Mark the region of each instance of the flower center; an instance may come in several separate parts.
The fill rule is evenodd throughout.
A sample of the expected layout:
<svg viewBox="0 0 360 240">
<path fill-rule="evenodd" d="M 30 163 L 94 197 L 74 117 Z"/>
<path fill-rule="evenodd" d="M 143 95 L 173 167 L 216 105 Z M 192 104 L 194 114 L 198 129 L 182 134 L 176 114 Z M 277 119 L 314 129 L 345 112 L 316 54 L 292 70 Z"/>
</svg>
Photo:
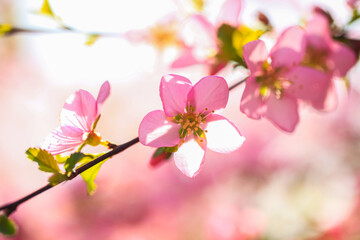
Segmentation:
<svg viewBox="0 0 360 240">
<path fill-rule="evenodd" d="M 181 137 L 185 142 L 185 138 L 190 135 L 193 134 L 199 138 L 200 142 L 202 142 L 205 137 L 205 132 L 207 132 L 208 131 L 202 129 L 201 125 L 206 122 L 206 119 L 209 115 L 210 114 L 214 112 L 213 110 L 209 112 L 208 108 L 205 108 L 204 112 L 200 113 L 194 113 L 195 109 L 193 106 L 189 105 L 186 109 L 186 112 L 182 114 L 179 114 L 173 118 L 176 124 L 177 123 L 181 125 L 181 127 L 179 130 L 180 139 Z"/>
<path fill-rule="evenodd" d="M 281 99 L 284 89 L 288 87 L 291 83 L 291 81 L 290 81 L 282 76 L 281 76 L 284 69 L 280 68 L 274 68 L 270 66 L 267 62 L 265 62 L 263 68 L 263 70 L 262 75 L 256 77 L 256 82 L 260 84 L 260 93 L 261 97 L 265 99 L 266 98 L 270 95 L 270 91 L 272 91 L 275 95 L 277 99 Z"/>
<path fill-rule="evenodd" d="M 306 66 L 308 66 L 324 72 L 328 70 L 327 61 L 328 53 L 326 50 L 318 49 L 313 46 L 309 45 L 310 46 L 307 46 L 306 52 L 302 63 Z"/>
<path fill-rule="evenodd" d="M 170 23 L 169 25 L 164 25 L 164 24 L 157 26 L 154 27 L 150 29 L 150 39 L 153 44 L 160 49 L 163 49 L 167 47 L 173 46 L 177 46 L 181 43 L 180 42 L 177 36 L 177 30 L 174 23 Z"/>
</svg>

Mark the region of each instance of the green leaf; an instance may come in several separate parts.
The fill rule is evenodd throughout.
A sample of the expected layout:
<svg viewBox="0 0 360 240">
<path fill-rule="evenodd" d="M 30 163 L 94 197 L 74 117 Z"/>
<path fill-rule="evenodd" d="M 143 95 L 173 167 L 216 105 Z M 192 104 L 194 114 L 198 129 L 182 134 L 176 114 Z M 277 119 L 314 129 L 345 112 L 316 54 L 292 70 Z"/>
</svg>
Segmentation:
<svg viewBox="0 0 360 240">
<path fill-rule="evenodd" d="M 88 155 L 78 152 L 75 153 L 71 154 L 69 158 L 65 161 L 64 168 L 65 166 L 66 173 L 71 173 L 77 163 L 81 161 L 81 160 Z"/>
<path fill-rule="evenodd" d="M 177 152 L 178 150 L 178 145 L 177 145 L 173 147 L 165 147 L 165 151 L 171 153 Z"/>
<path fill-rule="evenodd" d="M 0 233 L 1 233 L 6 236 L 10 237 L 15 235 L 17 231 L 17 227 L 13 221 L 6 216 L 5 215 L 1 215 L 0 218 Z"/>
<path fill-rule="evenodd" d="M 87 186 L 88 193 L 89 195 L 93 195 L 95 193 L 97 186 L 95 182 L 95 179 L 99 171 L 101 166 L 106 160 L 103 161 L 90 168 L 82 173 L 81 174 L 81 175 Z M 87 157 L 82 158 L 81 162 L 84 163 L 80 166 L 82 166 L 91 161 L 99 157 L 104 154 L 92 155 L 89 154 L 85 156 Z"/>
<path fill-rule="evenodd" d="M 54 173 L 49 179 L 48 181 L 54 186 L 60 183 L 68 180 L 68 176 L 64 174 L 56 173 Z"/>
<path fill-rule="evenodd" d="M 233 34 L 236 29 L 230 25 L 224 24 L 219 27 L 217 34 L 217 38 L 218 37 L 221 43 L 221 54 L 218 58 L 223 61 L 227 62 L 228 61 L 233 60 L 237 62 L 239 61 L 239 57 L 237 54 L 236 50 L 233 45 Z"/>
<path fill-rule="evenodd" d="M 28 158 L 33 161 L 37 162 L 39 165 L 39 169 L 42 171 L 56 173 L 61 173 L 56 160 L 55 160 L 54 156 L 45 150 L 38 148 L 29 148 L 26 152 Z"/>
<path fill-rule="evenodd" d="M 70 156 L 62 156 L 59 154 L 55 156 L 56 161 L 61 164 L 65 163 L 69 157 Z"/>
<path fill-rule="evenodd" d="M 82 173 L 81 174 L 81 175 L 87 186 L 88 193 L 89 195 L 93 195 L 95 193 L 97 186 L 95 182 L 95 179 L 99 171 L 101 166 L 104 162 L 101 162 L 99 163 L 87 170 Z"/>
</svg>

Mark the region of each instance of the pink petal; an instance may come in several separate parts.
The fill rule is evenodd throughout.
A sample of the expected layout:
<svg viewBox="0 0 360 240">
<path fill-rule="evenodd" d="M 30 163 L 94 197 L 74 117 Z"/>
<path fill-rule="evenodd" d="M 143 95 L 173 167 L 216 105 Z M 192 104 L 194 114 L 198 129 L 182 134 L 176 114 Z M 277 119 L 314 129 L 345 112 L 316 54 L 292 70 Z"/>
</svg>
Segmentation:
<svg viewBox="0 0 360 240">
<path fill-rule="evenodd" d="M 88 92 L 84 90 L 79 90 L 71 95 L 66 101 L 60 114 L 60 118 L 61 126 L 71 126 L 79 128 L 86 132 L 90 132 L 92 128 L 92 125 L 96 119 L 98 115 L 98 105 L 94 97 Z"/>
<path fill-rule="evenodd" d="M 179 148 L 177 152 L 174 153 L 174 160 L 177 167 L 180 171 L 188 177 L 192 178 L 196 176 L 198 173 L 202 164 L 203 164 L 206 150 L 206 140 L 201 143 L 197 141 L 193 135 L 192 135 L 187 138 L 187 139 Z"/>
<path fill-rule="evenodd" d="M 357 7 L 360 3 L 359 4 L 359 0 L 348 0 L 346 1 L 348 5 L 352 8 L 357 8 Z"/>
<path fill-rule="evenodd" d="M 344 77 L 351 68 L 356 64 L 357 60 L 357 58 L 355 52 L 346 46 L 336 41 L 333 41 L 332 46 L 332 52 L 330 57 L 333 63 L 334 73 L 335 75 L 340 77 Z"/>
<path fill-rule="evenodd" d="M 276 43 L 270 52 L 270 56 L 272 60 L 272 66 L 277 67 L 291 67 L 296 65 L 300 63 L 303 59 L 306 47 L 305 34 L 304 30 L 297 26 L 295 26 L 287 29 L 280 35 Z"/>
<path fill-rule="evenodd" d="M 287 94 L 289 94 L 295 97 L 311 103 L 315 106 L 323 106 L 325 99 L 325 94 L 327 91 L 329 83 L 331 80 L 331 76 L 325 74 L 321 71 L 312 68 L 299 66 L 292 69 L 288 72 L 286 74 L 284 77 L 291 81 L 290 86 L 286 90 Z"/>
<path fill-rule="evenodd" d="M 260 74 L 263 70 L 263 66 L 266 61 L 267 61 L 268 55 L 268 54 L 265 43 L 261 40 L 256 40 L 246 44 L 243 48 L 243 56 L 246 63 L 252 75 Z"/>
<path fill-rule="evenodd" d="M 160 95 L 165 113 L 168 117 L 174 117 L 180 113 L 184 113 L 187 105 L 187 96 L 192 86 L 191 81 L 186 78 L 182 76 L 173 74 L 169 74 L 162 77 L 160 87 Z"/>
<path fill-rule="evenodd" d="M 193 53 L 193 49 L 188 47 L 184 49 L 180 57 L 178 58 L 171 64 L 171 68 L 181 68 L 197 64 L 201 63 L 202 62 L 197 59 L 196 58 Z"/>
<path fill-rule="evenodd" d="M 240 110 L 249 117 L 253 119 L 260 119 L 264 114 L 266 110 L 266 106 L 265 106 L 261 96 L 260 93 L 260 85 L 256 82 L 255 77 L 250 76 L 246 81 L 246 85 L 242 96 L 240 106 Z"/>
<path fill-rule="evenodd" d="M 242 0 L 226 0 L 221 9 L 216 22 L 217 22 L 217 26 L 219 26 L 223 24 L 227 24 L 232 26 L 236 28 L 239 24 L 239 18 L 242 5 Z"/>
<path fill-rule="evenodd" d="M 205 132 L 207 143 L 207 147 L 211 150 L 222 153 L 229 153 L 239 148 L 245 140 L 245 139 L 235 125 L 228 120 L 224 117 L 216 114 L 212 114 L 206 119 L 206 123 L 205 127 L 206 133 Z"/>
<path fill-rule="evenodd" d="M 326 90 L 321 93 L 321 99 L 323 100 L 315 103 L 313 103 L 313 107 L 319 110 L 326 111 L 332 111 L 337 107 L 337 103 L 338 101 L 336 92 L 335 87 L 333 83 L 333 81 L 328 81 L 327 85 Z M 331 79 L 331 77 L 333 76 L 329 75 L 329 79 Z"/>
<path fill-rule="evenodd" d="M 266 118 L 270 121 L 276 126 L 285 131 L 290 132 L 294 131 L 295 127 L 299 120 L 298 111 L 298 107 L 296 99 L 289 95 L 283 94 L 281 99 L 277 99 L 274 94 L 271 94 L 266 102 L 267 106 L 267 110 L 264 116 Z"/>
<path fill-rule="evenodd" d="M 140 142 L 144 145 L 154 147 L 171 147 L 175 146 L 180 143 L 180 138 L 179 133 L 180 125 L 169 121 L 167 117 L 163 111 L 159 110 L 156 110 L 149 113 L 145 116 L 140 124 L 139 129 L 139 136 Z"/>
<path fill-rule="evenodd" d="M 102 85 L 99 91 L 99 92 L 96 102 L 97 100 L 97 103 L 101 105 L 108 97 L 110 93 L 110 85 L 108 81 L 105 81 Z"/>
<path fill-rule="evenodd" d="M 188 95 L 188 99 L 190 100 L 190 104 L 195 108 L 195 112 L 199 113 L 202 112 L 211 111 L 221 109 L 226 107 L 228 101 L 229 93 L 229 89 L 227 83 L 224 78 L 217 76 L 208 76 L 203 78 L 193 86 Z"/>
<path fill-rule="evenodd" d="M 330 31 L 329 22 L 327 18 L 321 14 L 317 13 L 314 13 L 313 18 L 312 20 L 308 22 L 305 29 L 306 31 L 306 38 L 307 44 L 308 44 L 313 48 L 318 50 L 319 51 L 325 51 L 323 52 L 329 51 L 332 40 Z"/>
<path fill-rule="evenodd" d="M 56 155 L 66 152 L 72 151 L 77 147 L 81 145 L 84 142 L 83 137 L 84 132 L 80 129 L 72 126 L 61 126 L 63 127 L 59 127 L 54 130 L 46 137 L 45 141 L 41 144 L 41 148 L 46 150 L 51 153 L 51 154 Z"/>
<path fill-rule="evenodd" d="M 203 36 L 206 40 L 209 41 L 208 46 L 209 47 L 215 48 L 217 44 L 216 45 L 217 37 L 217 30 L 214 25 L 207 20 L 203 15 L 198 14 L 194 14 L 194 15 L 190 17 L 190 19 L 189 23 L 195 25 L 193 26 L 197 28 L 193 29 L 198 31 L 197 34 L 201 36 L 201 40 Z"/>
</svg>

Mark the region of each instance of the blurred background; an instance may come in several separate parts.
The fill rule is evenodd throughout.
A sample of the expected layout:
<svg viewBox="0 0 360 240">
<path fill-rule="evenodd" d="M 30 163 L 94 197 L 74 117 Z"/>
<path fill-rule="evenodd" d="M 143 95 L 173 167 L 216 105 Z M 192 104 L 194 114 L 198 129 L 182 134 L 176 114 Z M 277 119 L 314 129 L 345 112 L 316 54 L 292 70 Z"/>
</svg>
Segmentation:
<svg viewBox="0 0 360 240">
<path fill-rule="evenodd" d="M 96 180 L 99 189 L 92 197 L 88 196 L 85 184 L 80 177 L 58 186 L 21 205 L 12 217 L 19 227 L 19 234 L 13 239 L 26 240 L 59 239 L 189 240 L 311 240 L 360 239 L 360 99 L 359 66 L 355 66 L 348 75 L 352 88 L 348 93 L 342 84 L 338 84 L 339 103 L 335 111 L 324 113 L 305 107 L 300 110 L 301 121 L 292 134 L 282 132 L 265 120 L 255 121 L 248 118 L 238 110 L 244 85 L 231 91 L 228 106 L 222 114 L 235 123 L 247 140 L 239 150 L 227 155 L 208 151 L 202 170 L 196 178 L 190 179 L 181 174 L 171 160 L 154 168 L 148 164 L 154 149 L 138 144 L 107 161 L 101 169 Z M 64 102 L 69 95 L 79 89 L 87 90 L 96 96 L 102 83 L 108 79 L 112 87 L 110 96 L 104 105 L 97 129 L 105 140 L 120 144 L 137 137 L 139 123 L 149 111 L 162 108 L 158 92 L 161 76 L 170 73 L 182 74 L 195 82 L 207 75 L 206 66 L 198 65 L 176 70 L 168 68 L 179 52 L 176 46 L 164 44 L 147 37 L 153 28 L 167 19 L 182 19 L 196 11 L 195 0 L 138 0 L 128 1 L 106 0 L 50 0 L 51 9 L 56 17 L 39 12 L 43 4 L 42 0 L 0 0 L 0 22 L 36 31 L 31 33 L 19 33 L 0 37 L 0 180 L 0 205 L 17 199 L 45 185 L 49 176 L 37 170 L 37 165 L 25 157 L 26 148 L 38 146 L 59 123 L 58 117 Z M 251 27 L 257 23 L 256 15 L 259 10 L 267 15 L 278 33 L 286 27 L 300 23 L 308 16 L 315 5 L 328 10 L 339 25 L 345 24 L 351 16 L 351 10 L 345 1 L 245 0 L 240 19 Z M 242 79 L 247 73 L 243 70 L 228 66 L 217 74 L 226 78 L 230 85 Z M 204 0 L 203 13 L 211 20 L 215 20 L 223 0 Z M 355 23 L 350 30 L 356 35 L 360 30 L 360 25 Z M 91 152 L 105 152 L 105 148 L 100 147 L 95 149 L 86 148 Z M 89 33 L 103 33 L 97 40 Z"/>
</svg>

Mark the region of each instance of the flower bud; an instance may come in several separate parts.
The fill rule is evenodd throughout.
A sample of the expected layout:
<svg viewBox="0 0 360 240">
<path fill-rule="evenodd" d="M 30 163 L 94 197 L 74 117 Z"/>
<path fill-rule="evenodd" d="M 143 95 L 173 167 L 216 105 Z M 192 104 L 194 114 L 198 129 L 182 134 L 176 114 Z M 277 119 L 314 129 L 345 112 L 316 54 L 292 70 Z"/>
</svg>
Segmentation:
<svg viewBox="0 0 360 240">
<path fill-rule="evenodd" d="M 170 158 L 172 154 L 172 152 L 168 152 L 165 147 L 160 147 L 162 148 L 159 148 L 155 151 L 150 160 L 150 165 L 153 167 L 155 167 L 164 162 Z"/>
</svg>

